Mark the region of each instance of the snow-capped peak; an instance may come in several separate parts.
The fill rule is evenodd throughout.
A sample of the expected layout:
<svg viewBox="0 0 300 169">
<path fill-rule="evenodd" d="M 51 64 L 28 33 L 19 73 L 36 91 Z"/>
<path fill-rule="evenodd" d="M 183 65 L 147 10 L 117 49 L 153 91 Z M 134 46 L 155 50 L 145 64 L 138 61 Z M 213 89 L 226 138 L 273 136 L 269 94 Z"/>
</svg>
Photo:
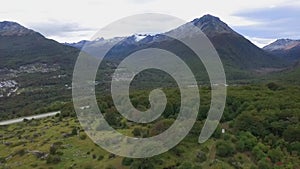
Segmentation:
<svg viewBox="0 0 300 169">
<path fill-rule="evenodd" d="M 145 34 L 134 34 L 135 41 L 137 42 L 147 37 L 149 35 Z"/>
</svg>

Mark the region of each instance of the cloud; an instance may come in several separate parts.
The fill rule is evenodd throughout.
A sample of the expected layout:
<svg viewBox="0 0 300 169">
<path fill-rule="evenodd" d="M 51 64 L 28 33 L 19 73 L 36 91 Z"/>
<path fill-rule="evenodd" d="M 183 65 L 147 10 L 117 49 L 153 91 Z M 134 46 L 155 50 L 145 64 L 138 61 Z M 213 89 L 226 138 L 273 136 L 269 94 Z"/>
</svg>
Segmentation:
<svg viewBox="0 0 300 169">
<path fill-rule="evenodd" d="M 72 23 L 52 21 L 47 21 L 49 22 L 35 23 L 31 23 L 30 26 L 34 30 L 39 32 L 46 36 L 61 36 L 72 33 L 77 32 L 86 32 L 93 31 L 93 29 L 82 26 L 76 23 Z"/>
<path fill-rule="evenodd" d="M 300 6 L 284 6 L 278 7 L 274 6 L 272 7 L 263 9 L 259 9 L 250 11 L 239 12 L 233 15 L 246 19 L 250 21 L 257 22 L 257 24 L 248 26 L 238 26 L 234 27 L 237 31 L 245 35 L 252 37 L 257 37 L 274 39 L 279 38 L 291 38 L 296 39 L 300 38 L 300 34 L 299 32 L 300 28 L 300 24 L 299 20 L 300 16 Z"/>
<path fill-rule="evenodd" d="M 131 35 L 136 33 L 147 34 L 153 34 L 166 32 L 179 26 L 185 23 L 185 21 L 165 15 L 156 14 L 150 13 L 146 14 L 140 15 L 135 15 L 128 17 L 122 19 L 112 23 L 99 31 L 93 38 L 94 39 L 102 37 L 107 38 L 119 37 Z"/>
<path fill-rule="evenodd" d="M 129 0 L 129 2 L 136 4 L 140 4 L 153 3 L 153 1 L 157 1 L 155 0 Z"/>
<path fill-rule="evenodd" d="M 259 47 L 261 47 L 261 48 L 275 41 L 276 39 L 261 38 L 255 37 L 250 37 L 246 36 L 247 40 L 248 39 L 253 43 Z"/>
</svg>

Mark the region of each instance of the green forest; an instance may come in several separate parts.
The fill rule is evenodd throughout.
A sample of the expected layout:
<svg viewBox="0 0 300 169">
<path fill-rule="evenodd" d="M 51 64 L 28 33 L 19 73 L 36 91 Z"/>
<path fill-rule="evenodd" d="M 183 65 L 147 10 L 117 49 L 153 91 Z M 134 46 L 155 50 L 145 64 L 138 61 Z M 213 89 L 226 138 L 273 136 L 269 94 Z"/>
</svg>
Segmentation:
<svg viewBox="0 0 300 169">
<path fill-rule="evenodd" d="M 1 126 L 0 135 L 1 140 L 0 149 L 0 167 L 5 168 L 43 168 L 47 169 L 66 168 L 73 168 L 88 169 L 92 168 L 107 169 L 178 169 L 199 169 L 203 168 L 238 169 L 271 169 L 275 168 L 298 169 L 300 162 L 299 156 L 300 152 L 300 87 L 296 85 L 290 85 L 271 82 L 263 85 L 235 85 L 229 86 L 225 110 L 221 122 L 211 138 L 203 144 L 198 143 L 198 138 L 210 106 L 211 87 L 201 85 L 200 90 L 201 103 L 196 123 L 185 139 L 178 145 L 167 152 L 160 155 L 144 159 L 135 159 L 120 157 L 109 153 L 94 143 L 87 136 L 78 121 L 71 102 L 66 101 L 49 105 L 45 111 L 58 109 L 62 112 L 55 116 L 37 120 L 24 120 L 24 122 L 7 126 Z M 164 88 L 168 101 L 166 108 L 161 117 L 153 122 L 146 124 L 140 124 L 129 121 L 120 115 L 114 106 L 112 100 L 109 96 L 98 96 L 98 104 L 109 124 L 122 134 L 137 137 L 148 137 L 156 135 L 166 130 L 175 121 L 180 105 L 180 92 L 174 88 Z M 149 108 L 148 94 L 150 90 L 133 90 L 130 96 L 132 104 L 140 111 Z"/>
</svg>

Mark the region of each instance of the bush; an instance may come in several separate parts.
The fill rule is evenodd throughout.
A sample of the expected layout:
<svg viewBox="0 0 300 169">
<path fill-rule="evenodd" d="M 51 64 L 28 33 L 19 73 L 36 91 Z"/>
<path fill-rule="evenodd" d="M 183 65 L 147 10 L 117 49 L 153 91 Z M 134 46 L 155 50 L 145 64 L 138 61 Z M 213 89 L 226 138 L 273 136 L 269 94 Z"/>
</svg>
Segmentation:
<svg viewBox="0 0 300 169">
<path fill-rule="evenodd" d="M 264 159 L 262 161 L 261 159 L 258 163 L 258 169 L 272 169 L 273 168 L 270 162 Z"/>
<path fill-rule="evenodd" d="M 25 149 L 21 149 L 17 151 L 17 154 L 20 156 L 22 156 L 26 154 Z"/>
<path fill-rule="evenodd" d="M 235 153 L 235 149 L 233 145 L 231 143 L 223 141 L 219 141 L 219 143 L 218 141 L 216 145 L 217 151 L 216 149 L 216 154 L 221 157 L 227 157 L 231 156 Z"/>
<path fill-rule="evenodd" d="M 58 149 L 59 149 L 62 144 L 62 142 L 56 142 L 51 145 L 49 150 L 50 154 L 54 155 L 55 154 L 56 154 Z"/>
<path fill-rule="evenodd" d="M 201 163 L 207 160 L 207 157 L 205 152 L 201 151 L 197 153 L 197 160 L 196 161 Z"/>
<path fill-rule="evenodd" d="M 50 154 L 47 158 L 47 164 L 56 164 L 60 162 L 61 160 L 60 156 L 56 155 L 52 155 Z"/>
<path fill-rule="evenodd" d="M 175 147 L 171 149 L 171 153 L 172 151 L 176 156 L 180 157 L 184 152 L 184 149 L 178 146 L 175 146 Z"/>
<path fill-rule="evenodd" d="M 294 151 L 298 153 L 299 156 L 300 154 L 300 143 L 298 140 L 297 142 L 293 142 L 288 146 L 288 150 L 289 152 L 293 152 Z"/>
<path fill-rule="evenodd" d="M 80 133 L 79 136 L 79 137 L 81 140 L 85 140 L 87 137 L 88 136 L 84 133 Z"/>
<path fill-rule="evenodd" d="M 77 128 L 75 126 L 72 130 L 71 135 L 74 135 L 72 136 L 77 135 Z"/>
<path fill-rule="evenodd" d="M 137 127 L 133 129 L 132 133 L 135 137 L 140 136 L 141 136 L 141 133 L 140 128 Z"/>
<path fill-rule="evenodd" d="M 266 85 L 270 90 L 275 91 L 281 88 L 280 87 L 278 84 L 277 84 L 273 82 L 269 83 Z"/>
<path fill-rule="evenodd" d="M 252 153 L 256 160 L 260 160 L 261 159 L 266 158 L 266 152 L 268 151 L 268 147 L 267 147 L 263 144 L 262 143 L 259 143 L 252 149 Z"/>
<path fill-rule="evenodd" d="M 300 126 L 299 124 L 297 125 L 292 126 L 294 125 L 292 125 L 288 126 L 286 130 L 283 132 L 283 136 L 286 141 L 291 142 L 299 141 L 300 139 Z"/>
<path fill-rule="evenodd" d="M 6 161 L 5 157 L 0 157 L 0 163 L 5 163 Z"/>
<path fill-rule="evenodd" d="M 174 120 L 170 119 L 162 119 L 164 120 L 157 121 L 154 125 L 152 129 L 150 131 L 150 135 L 152 136 L 157 135 L 165 131 L 166 130 L 173 124 Z"/>
<path fill-rule="evenodd" d="M 257 143 L 257 138 L 254 136 L 249 132 L 240 132 L 238 137 L 237 148 L 238 150 L 242 152 L 247 151 L 251 151 L 253 148 Z"/>
<path fill-rule="evenodd" d="M 151 161 L 148 159 L 135 159 L 137 160 L 133 160 L 135 161 L 131 164 L 130 169 L 153 169 L 155 168 Z"/>
<path fill-rule="evenodd" d="M 192 168 L 192 164 L 188 162 L 185 162 L 179 166 L 178 169 L 191 169 Z"/>
<path fill-rule="evenodd" d="M 280 149 L 281 148 L 275 148 L 277 149 L 272 149 L 268 151 L 268 155 L 271 159 L 273 163 L 280 162 L 284 155 Z"/>
<path fill-rule="evenodd" d="M 99 155 L 97 159 L 99 161 L 100 161 L 105 158 L 104 157 L 103 155 Z"/>
<path fill-rule="evenodd" d="M 130 158 L 125 157 L 124 159 L 123 157 L 122 164 L 122 165 L 126 166 L 130 166 L 133 162 L 133 160 L 134 159 Z"/>
</svg>

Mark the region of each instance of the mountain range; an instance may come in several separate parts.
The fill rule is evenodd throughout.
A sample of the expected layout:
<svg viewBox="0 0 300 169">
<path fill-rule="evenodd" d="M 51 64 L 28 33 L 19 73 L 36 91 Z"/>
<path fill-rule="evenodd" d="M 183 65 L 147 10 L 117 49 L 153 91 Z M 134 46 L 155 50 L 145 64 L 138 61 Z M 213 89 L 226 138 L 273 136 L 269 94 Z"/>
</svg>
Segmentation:
<svg viewBox="0 0 300 169">
<path fill-rule="evenodd" d="M 279 40 L 267 46 L 262 49 L 258 47 L 241 35 L 230 28 L 227 24 L 223 22 L 218 18 L 211 15 L 206 15 L 190 22 L 201 29 L 206 35 L 210 40 L 218 52 L 224 64 L 229 65 L 232 67 L 242 70 L 247 70 L 252 71 L 256 69 L 265 68 L 272 68 L 276 67 L 278 68 L 288 66 L 291 62 L 290 58 L 284 56 L 278 53 L 285 51 L 290 53 L 295 49 L 297 49 L 300 45 L 299 41 L 293 40 Z M 88 50 L 102 46 L 108 45 L 113 43 L 116 41 L 124 40 L 122 45 L 133 46 L 140 46 L 142 45 L 161 42 L 165 40 L 163 34 L 150 35 L 142 35 L 136 34 L 131 36 L 125 37 L 118 37 L 110 39 L 105 39 L 101 38 L 94 41 L 90 41 L 84 40 L 77 43 L 65 43 L 65 45 L 71 46 L 80 49 L 84 46 Z M 188 30 L 180 30 L 184 25 L 179 28 L 174 28 L 176 29 L 170 31 L 176 31 L 184 36 L 188 36 L 189 33 Z M 298 59 L 296 56 L 293 62 Z M 294 57 L 295 55 L 294 53 L 290 54 Z M 279 45 L 283 45 L 280 49 Z M 286 48 L 290 47 L 290 49 Z M 298 52 L 294 52 L 297 54 Z"/>
<path fill-rule="evenodd" d="M 292 64 L 293 63 L 297 62 L 300 58 L 300 40 L 282 39 L 280 39 L 264 47 L 263 49 L 276 56 L 283 58 Z"/>
<path fill-rule="evenodd" d="M 191 23 L 200 28 L 210 40 L 216 49 L 223 63 L 227 76 L 228 80 L 246 79 L 255 76 L 257 72 L 268 70 L 277 70 L 288 66 L 291 64 L 290 60 L 280 56 L 269 52 L 268 50 L 262 49 L 256 46 L 247 39 L 232 29 L 225 23 L 218 18 L 211 15 L 205 15 L 177 28 L 169 31 L 175 31 L 178 36 L 189 36 L 190 32 L 184 26 Z M 114 49 L 112 56 L 109 58 L 117 57 L 121 59 L 125 57 L 128 54 L 143 48 L 158 46 L 166 46 L 166 48 L 176 45 L 173 40 L 166 38 L 162 32 L 161 34 L 151 35 L 134 35 L 126 37 L 120 37 L 109 39 L 105 39 L 101 38 L 95 41 L 81 41 L 77 43 L 65 44 L 80 49 L 84 46 L 87 51 L 92 51 L 99 47 L 108 46 L 117 40 L 122 40 L 122 43 L 117 45 Z M 175 50 L 179 53 L 185 50 L 181 45 L 181 47 L 177 46 Z M 201 63 L 197 63 L 195 66 L 201 65 Z M 191 61 L 187 58 L 187 62 Z"/>
<path fill-rule="evenodd" d="M 90 41 L 84 40 L 77 43 L 66 43 L 62 44 L 47 38 L 35 31 L 24 27 L 18 23 L 5 21 L 0 23 L 0 80 L 1 84 L 15 84 L 0 87 L 0 112 L 10 112 L 14 114 L 22 109 L 21 113 L 31 115 L 32 111 L 44 106 L 58 100 L 70 100 L 71 93 L 70 89 L 73 69 L 78 55 L 83 46 L 86 49 L 97 49 L 121 40 L 109 53 L 105 58 L 109 64 L 103 66 L 109 69 L 107 65 L 115 66 L 128 55 L 141 49 L 152 47 L 156 47 L 172 51 L 176 54 L 191 67 L 191 69 L 201 73 L 196 75 L 199 81 L 203 81 L 207 80 L 207 74 L 201 61 L 196 60 L 192 52 L 188 52 L 185 46 L 173 39 L 166 37 L 164 33 L 153 35 L 148 35 L 136 34 L 125 37 L 117 37 L 110 39 L 105 39 L 101 38 L 94 41 Z M 281 83 L 287 77 L 293 77 L 300 72 L 299 63 L 300 55 L 299 57 L 300 41 L 294 40 L 279 40 L 261 49 L 256 46 L 243 36 L 235 31 L 217 17 L 210 15 L 207 15 L 193 20 L 187 24 L 193 24 L 201 29 L 210 40 L 217 51 L 220 57 L 225 69 L 227 79 L 229 83 L 251 82 L 254 79 L 266 79 L 276 81 L 280 77 Z M 160 73 L 154 71 L 143 76 L 145 81 L 150 79 L 153 83 L 156 81 L 164 81 Z M 189 36 L 190 32 L 184 28 L 186 24 L 172 30 L 180 36 Z M 13 99 L 14 105 L 11 105 Z M 272 77 L 268 75 L 272 73 Z"/>
</svg>

